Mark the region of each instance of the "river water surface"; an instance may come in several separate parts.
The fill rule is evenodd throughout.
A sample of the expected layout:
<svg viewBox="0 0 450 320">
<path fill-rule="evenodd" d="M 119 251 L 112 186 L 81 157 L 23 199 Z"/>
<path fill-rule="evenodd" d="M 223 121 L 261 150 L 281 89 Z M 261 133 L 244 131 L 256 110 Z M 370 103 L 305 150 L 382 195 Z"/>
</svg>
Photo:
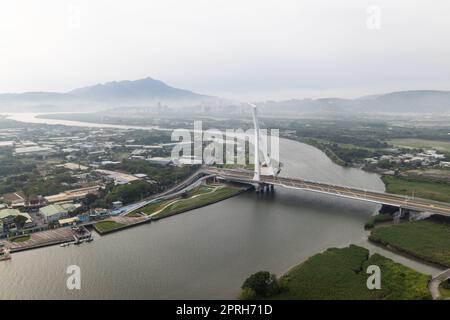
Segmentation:
<svg viewBox="0 0 450 320">
<path fill-rule="evenodd" d="M 339 247 L 354 243 L 365 245 L 367 235 L 363 228 L 365 221 L 379 206 L 351 200 L 311 193 L 277 188 L 273 194 L 259 195 L 249 192 L 221 202 L 152 223 L 101 237 L 97 236 L 92 243 L 63 248 L 56 246 L 16 253 L 10 261 L 0 263 L 0 299 L 21 298 L 58 299 L 76 298 L 93 299 L 224 299 L 235 298 L 244 279 L 250 274 L 260 270 L 266 270 L 280 274 L 312 255 L 331 247 Z M 280 159 L 285 164 L 281 175 L 339 184 L 380 191 L 384 191 L 384 186 L 378 176 L 352 168 L 343 168 L 333 163 L 324 153 L 313 147 L 293 141 L 280 139 Z M 68 290 L 66 286 L 66 268 L 70 265 L 78 265 L 81 269 L 81 290 Z M 412 262 L 407 262 L 423 272 L 434 273 L 437 269 Z M 66 121 L 51 120 L 51 124 L 74 124 Z M 16 116 L 15 120 L 28 121 L 31 116 Z M 368 245 L 373 251 L 381 250 Z M 39 118 L 40 123 L 47 122 Z"/>
</svg>

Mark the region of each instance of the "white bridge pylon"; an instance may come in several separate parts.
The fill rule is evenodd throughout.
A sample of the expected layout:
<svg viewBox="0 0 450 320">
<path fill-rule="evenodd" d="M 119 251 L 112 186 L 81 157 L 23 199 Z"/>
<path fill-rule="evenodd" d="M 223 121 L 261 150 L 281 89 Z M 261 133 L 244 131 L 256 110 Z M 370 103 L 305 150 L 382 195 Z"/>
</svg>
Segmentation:
<svg viewBox="0 0 450 320">
<path fill-rule="evenodd" d="M 260 182 L 261 176 L 261 162 L 260 157 L 261 147 L 261 143 L 264 151 L 263 153 L 264 157 L 264 164 L 266 171 L 265 175 L 277 176 L 273 167 L 272 160 L 271 156 L 267 153 L 268 143 L 268 138 L 267 131 L 265 131 L 265 135 L 261 141 L 261 132 L 258 121 L 257 109 L 255 105 L 251 103 L 248 104 L 252 107 L 253 123 L 255 134 L 254 140 L 255 154 L 255 174 L 253 180 Z M 271 148 L 271 152 L 273 151 L 272 148 L 274 147 L 272 139 L 275 138 L 271 135 L 270 141 Z M 275 143 L 278 143 L 278 140 L 275 140 Z M 278 145 L 276 148 L 278 149 Z"/>
<path fill-rule="evenodd" d="M 257 109 L 256 105 L 249 103 L 249 104 L 252 108 L 252 113 L 255 133 L 254 144 L 255 151 L 254 152 L 254 159 L 255 163 L 254 168 L 254 175 L 253 180 L 257 181 L 258 183 L 260 180 L 260 173 L 261 171 L 259 157 L 259 149 L 260 151 L 259 144 L 259 125 L 257 119 Z"/>
</svg>

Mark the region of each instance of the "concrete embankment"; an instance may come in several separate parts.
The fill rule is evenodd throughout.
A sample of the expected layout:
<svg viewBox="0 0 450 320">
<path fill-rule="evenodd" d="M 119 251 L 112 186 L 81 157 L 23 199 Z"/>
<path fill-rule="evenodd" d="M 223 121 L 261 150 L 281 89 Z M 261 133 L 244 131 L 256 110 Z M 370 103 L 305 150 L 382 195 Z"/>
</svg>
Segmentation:
<svg viewBox="0 0 450 320">
<path fill-rule="evenodd" d="M 17 252 L 32 249 L 44 247 L 59 244 L 69 242 L 74 240 L 74 231 L 70 228 L 61 228 L 43 231 L 35 233 L 29 235 L 31 238 L 25 241 L 17 242 L 6 240 L 4 242 L 6 247 L 7 247 L 13 252 Z"/>
<path fill-rule="evenodd" d="M 234 194 L 229 195 L 219 199 L 214 200 L 210 202 L 192 207 L 168 214 L 160 216 L 161 217 L 155 216 L 157 217 L 152 218 L 152 220 L 159 220 L 183 213 L 189 211 L 208 206 L 218 202 L 224 201 L 225 200 L 236 196 L 244 192 L 248 191 L 248 189 L 243 189 L 238 192 Z"/>
<path fill-rule="evenodd" d="M 121 225 L 116 228 L 106 230 L 102 230 L 94 224 L 93 227 L 100 235 L 104 235 L 123 230 L 133 227 L 159 220 L 200 208 L 205 207 L 218 202 L 231 198 L 240 194 L 247 191 L 249 189 L 242 189 L 235 193 L 222 198 L 213 200 L 210 202 L 198 205 L 184 209 L 171 213 L 160 216 L 152 217 L 151 218 L 147 216 L 143 217 L 133 217 L 120 216 L 112 217 L 103 221 L 107 222 L 108 221 L 114 222 Z"/>
<path fill-rule="evenodd" d="M 116 228 L 105 230 L 101 230 L 95 223 L 93 226 L 96 232 L 100 234 L 100 235 L 104 235 L 119 231 L 140 225 L 147 223 L 150 223 L 151 221 L 152 220 L 147 217 L 143 217 L 133 218 L 129 217 L 117 216 L 118 217 L 114 217 L 100 221 L 99 222 L 99 223 L 104 222 L 114 222 L 120 225 Z"/>
</svg>

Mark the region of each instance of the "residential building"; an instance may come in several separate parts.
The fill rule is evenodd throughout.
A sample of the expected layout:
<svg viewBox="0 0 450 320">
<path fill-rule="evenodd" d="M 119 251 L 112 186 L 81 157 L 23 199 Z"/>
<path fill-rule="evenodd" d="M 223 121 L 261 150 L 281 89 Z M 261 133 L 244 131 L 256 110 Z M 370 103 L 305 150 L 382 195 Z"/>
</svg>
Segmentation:
<svg viewBox="0 0 450 320">
<path fill-rule="evenodd" d="M 33 227 L 34 223 L 32 219 L 28 213 L 22 212 L 16 209 L 2 209 L 4 210 L 0 210 L 0 220 L 2 224 L 2 229 L 4 230 L 13 229 L 17 227 L 16 224 L 16 218 L 17 216 L 21 216 L 25 218 L 25 222 L 24 227 L 26 228 Z"/>
</svg>

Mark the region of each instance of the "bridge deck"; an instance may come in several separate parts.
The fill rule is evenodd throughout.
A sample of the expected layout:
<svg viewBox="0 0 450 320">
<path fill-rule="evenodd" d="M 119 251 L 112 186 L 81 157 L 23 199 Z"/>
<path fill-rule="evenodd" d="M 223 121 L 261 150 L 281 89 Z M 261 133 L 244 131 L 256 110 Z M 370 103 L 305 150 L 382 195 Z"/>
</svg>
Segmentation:
<svg viewBox="0 0 450 320">
<path fill-rule="evenodd" d="M 283 177 L 265 176 L 260 176 L 260 183 L 272 184 L 286 188 L 304 190 L 358 200 L 394 206 L 401 208 L 450 216 L 450 204 L 419 198 L 412 198 L 405 196 L 380 192 L 365 190 L 343 186 L 329 184 L 310 181 L 299 179 L 295 179 Z M 236 181 L 244 183 L 255 183 L 252 171 L 244 170 L 218 169 L 209 167 L 205 171 L 231 181 Z"/>
</svg>

